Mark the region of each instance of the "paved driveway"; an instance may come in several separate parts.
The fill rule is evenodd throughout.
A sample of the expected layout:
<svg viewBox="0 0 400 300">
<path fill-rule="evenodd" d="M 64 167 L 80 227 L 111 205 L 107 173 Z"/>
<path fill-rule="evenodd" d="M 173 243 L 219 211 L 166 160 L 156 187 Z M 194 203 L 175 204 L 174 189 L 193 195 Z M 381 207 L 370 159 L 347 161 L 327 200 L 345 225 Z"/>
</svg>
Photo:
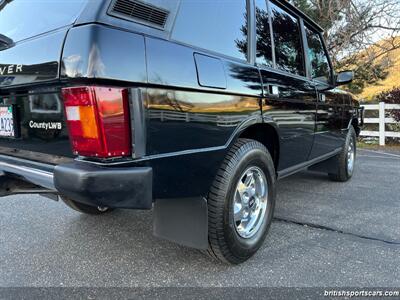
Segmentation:
<svg viewBox="0 0 400 300">
<path fill-rule="evenodd" d="M 316 287 L 325 286 L 400 287 L 400 154 L 391 153 L 385 154 L 367 150 L 360 150 L 358 160 L 358 166 L 354 178 L 348 183 L 331 183 L 325 175 L 304 172 L 279 182 L 276 215 L 269 236 L 260 251 L 246 263 L 238 266 L 228 266 L 214 263 L 199 252 L 152 237 L 152 212 L 118 211 L 106 216 L 98 217 L 80 215 L 61 204 L 36 196 L 16 196 L 0 199 L 0 286 L 105 286 L 143 287 L 154 286 L 217 286 Z"/>
</svg>

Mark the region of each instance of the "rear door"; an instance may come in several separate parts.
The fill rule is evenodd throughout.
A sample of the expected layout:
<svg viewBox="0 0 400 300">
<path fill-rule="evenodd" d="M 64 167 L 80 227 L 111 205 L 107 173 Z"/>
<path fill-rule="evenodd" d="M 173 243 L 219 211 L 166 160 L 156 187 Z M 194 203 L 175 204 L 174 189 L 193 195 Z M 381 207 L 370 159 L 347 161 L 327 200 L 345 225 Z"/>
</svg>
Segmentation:
<svg viewBox="0 0 400 300">
<path fill-rule="evenodd" d="M 315 139 L 310 158 L 315 158 L 333 151 L 342 146 L 344 141 L 345 136 L 342 131 L 343 124 L 343 105 L 344 98 L 343 93 L 333 87 L 333 71 L 321 34 L 306 23 L 304 27 L 307 43 L 307 51 L 311 74 L 318 95 L 316 129 Z"/>
<path fill-rule="evenodd" d="M 265 120 L 271 119 L 277 124 L 280 138 L 280 160 L 279 171 L 307 161 L 313 144 L 315 124 L 316 96 L 314 85 L 306 76 L 305 60 L 303 48 L 300 18 L 274 3 L 270 1 L 268 8 L 265 0 L 256 0 L 257 48 L 256 60 L 261 72 L 266 100 L 263 110 Z"/>
<path fill-rule="evenodd" d="M 0 2 L 0 152 L 30 158 L 40 159 L 40 153 L 64 156 L 72 156 L 64 121 L 62 105 L 59 92 L 60 88 L 59 75 L 61 54 L 66 34 L 84 7 L 87 0 L 30 1 L 22 0 L 4 1 Z"/>
</svg>

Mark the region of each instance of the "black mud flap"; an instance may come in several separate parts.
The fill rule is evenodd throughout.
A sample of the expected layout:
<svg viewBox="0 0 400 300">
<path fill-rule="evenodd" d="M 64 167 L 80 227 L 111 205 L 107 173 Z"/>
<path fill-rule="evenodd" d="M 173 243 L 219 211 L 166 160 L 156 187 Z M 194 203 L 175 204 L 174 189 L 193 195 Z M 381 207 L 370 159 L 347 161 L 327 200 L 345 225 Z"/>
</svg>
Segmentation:
<svg viewBox="0 0 400 300">
<path fill-rule="evenodd" d="M 206 199 L 198 197 L 200 198 L 163 199 L 156 199 L 154 206 L 154 213 L 153 232 L 155 236 L 189 247 L 205 250 L 208 248 L 208 212 Z"/>
<path fill-rule="evenodd" d="M 318 172 L 320 172 L 332 174 L 338 174 L 339 171 L 338 166 L 338 154 L 326 160 L 312 166 L 308 168 L 308 170 Z"/>
</svg>

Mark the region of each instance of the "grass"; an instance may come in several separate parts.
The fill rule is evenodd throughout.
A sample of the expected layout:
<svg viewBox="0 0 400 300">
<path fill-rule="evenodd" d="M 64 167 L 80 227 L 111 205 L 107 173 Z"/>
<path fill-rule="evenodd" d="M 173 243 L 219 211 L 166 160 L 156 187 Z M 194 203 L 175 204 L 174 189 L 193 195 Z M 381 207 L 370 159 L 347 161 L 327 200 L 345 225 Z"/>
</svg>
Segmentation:
<svg viewBox="0 0 400 300">
<path fill-rule="evenodd" d="M 396 49 L 389 53 L 388 57 L 393 64 L 388 70 L 389 73 L 386 79 L 382 80 L 375 84 L 367 86 L 359 96 L 361 99 L 365 99 L 366 101 L 370 101 L 374 100 L 377 95 L 384 91 L 392 90 L 395 87 L 400 86 L 400 49 Z"/>
<path fill-rule="evenodd" d="M 379 150 L 393 150 L 400 151 L 400 143 L 394 143 L 388 144 L 384 146 L 380 146 L 378 141 L 372 141 L 367 143 L 364 141 L 359 140 L 357 143 L 357 147 L 360 149 Z"/>
</svg>

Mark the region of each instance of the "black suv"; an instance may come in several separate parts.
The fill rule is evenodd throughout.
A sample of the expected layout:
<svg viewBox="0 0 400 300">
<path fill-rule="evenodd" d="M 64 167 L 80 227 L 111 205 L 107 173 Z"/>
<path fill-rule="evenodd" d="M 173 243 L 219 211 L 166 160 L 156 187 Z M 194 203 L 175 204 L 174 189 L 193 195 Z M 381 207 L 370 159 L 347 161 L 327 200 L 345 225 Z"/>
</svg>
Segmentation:
<svg viewBox="0 0 400 300">
<path fill-rule="evenodd" d="M 358 102 L 349 94 L 335 88 L 352 80 L 353 72 L 335 74 L 322 37 L 322 29 L 300 11 L 285 1 L 245 0 L 218 1 L 214 0 L 115 0 L 111 1 L 67 0 L 44 1 L 0 0 L 0 196 L 24 193 L 37 193 L 56 200 L 61 199 L 74 210 L 90 214 L 102 214 L 117 208 L 154 210 L 154 235 L 202 250 L 222 261 L 235 264 L 245 261 L 255 253 L 265 239 L 273 216 L 276 180 L 308 168 L 327 173 L 334 181 L 348 181 L 353 174 L 356 150 L 356 138 L 362 124 Z"/>
</svg>

